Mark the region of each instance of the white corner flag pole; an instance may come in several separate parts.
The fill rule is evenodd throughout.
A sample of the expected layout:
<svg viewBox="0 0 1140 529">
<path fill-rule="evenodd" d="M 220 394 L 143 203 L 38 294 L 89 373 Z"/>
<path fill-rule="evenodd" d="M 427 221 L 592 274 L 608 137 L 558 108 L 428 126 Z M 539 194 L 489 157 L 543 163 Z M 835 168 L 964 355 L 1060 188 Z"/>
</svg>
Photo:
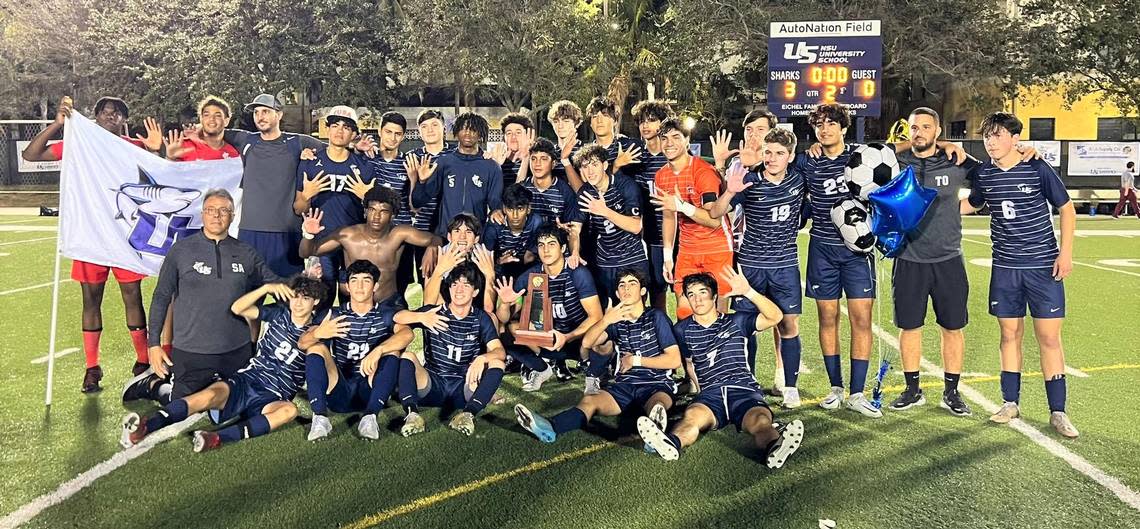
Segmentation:
<svg viewBox="0 0 1140 529">
<path fill-rule="evenodd" d="M 66 173 L 61 166 L 60 181 L 60 202 L 59 219 L 55 252 L 50 326 L 49 337 L 47 382 L 46 383 L 45 408 L 50 412 L 52 401 L 54 370 L 54 363 L 56 351 L 56 343 L 58 320 L 59 293 L 60 285 L 61 243 L 63 236 L 64 224 L 63 220 L 64 210 L 62 206 L 64 185 Z M 71 128 L 65 124 L 65 138 Z"/>
</svg>

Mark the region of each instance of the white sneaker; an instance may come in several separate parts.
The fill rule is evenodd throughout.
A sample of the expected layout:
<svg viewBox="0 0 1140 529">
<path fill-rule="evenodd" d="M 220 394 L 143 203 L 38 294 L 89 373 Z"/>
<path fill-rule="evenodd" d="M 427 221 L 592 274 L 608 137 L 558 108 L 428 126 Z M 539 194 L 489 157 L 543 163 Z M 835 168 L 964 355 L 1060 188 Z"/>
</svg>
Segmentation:
<svg viewBox="0 0 1140 529">
<path fill-rule="evenodd" d="M 424 419 L 417 412 L 410 412 L 405 418 L 404 424 L 401 428 L 401 435 L 406 437 L 424 432 L 426 428 Z"/>
<path fill-rule="evenodd" d="M 882 411 L 873 406 L 866 398 L 862 392 L 850 395 L 846 402 L 846 407 L 851 410 L 856 411 L 867 417 L 874 418 L 882 418 Z"/>
<path fill-rule="evenodd" d="M 358 425 L 358 433 L 362 438 L 370 440 L 377 440 L 379 436 L 379 430 L 376 414 L 366 414 L 360 418 Z"/>
<path fill-rule="evenodd" d="M 838 409 L 843 402 L 844 389 L 843 387 L 833 386 L 827 396 L 826 395 L 819 404 L 820 407 L 825 409 L 832 410 Z"/>
<path fill-rule="evenodd" d="M 331 422 L 325 415 L 314 415 L 310 427 L 310 431 L 307 437 L 307 441 L 316 441 L 324 438 L 331 433 Z"/>
<path fill-rule="evenodd" d="M 543 383 L 554 376 L 554 369 L 548 366 L 544 371 L 532 372 L 529 378 L 522 387 L 522 390 L 528 392 L 534 392 L 540 390 Z"/>
<path fill-rule="evenodd" d="M 601 379 L 597 377 L 587 376 L 585 378 L 585 382 L 584 395 L 596 395 L 600 393 L 601 389 Z"/>
<path fill-rule="evenodd" d="M 781 406 L 786 409 L 794 409 L 800 407 L 802 403 L 797 387 L 785 387 L 783 391 L 783 398 Z"/>
</svg>

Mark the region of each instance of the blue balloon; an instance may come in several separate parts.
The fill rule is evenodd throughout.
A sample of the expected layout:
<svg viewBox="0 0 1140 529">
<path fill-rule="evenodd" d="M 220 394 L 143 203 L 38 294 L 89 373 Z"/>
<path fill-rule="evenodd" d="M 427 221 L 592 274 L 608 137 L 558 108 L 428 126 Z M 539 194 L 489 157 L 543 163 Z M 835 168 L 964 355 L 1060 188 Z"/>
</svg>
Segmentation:
<svg viewBox="0 0 1140 529">
<path fill-rule="evenodd" d="M 872 204 L 871 230 L 878 238 L 877 246 L 886 257 L 894 257 L 901 253 L 906 241 L 906 237 L 917 227 L 937 196 L 937 191 L 920 185 L 912 167 L 908 166 L 887 184 L 869 193 L 869 199 Z"/>
</svg>

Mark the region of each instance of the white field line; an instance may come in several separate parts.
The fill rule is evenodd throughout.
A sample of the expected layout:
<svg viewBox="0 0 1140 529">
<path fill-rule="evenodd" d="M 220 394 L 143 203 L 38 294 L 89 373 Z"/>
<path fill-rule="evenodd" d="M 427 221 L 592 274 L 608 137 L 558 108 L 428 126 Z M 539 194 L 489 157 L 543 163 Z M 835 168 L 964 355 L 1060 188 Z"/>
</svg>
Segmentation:
<svg viewBox="0 0 1140 529">
<path fill-rule="evenodd" d="M 46 219 L 41 217 L 40 218 L 26 219 L 18 220 L 0 221 L 0 225 L 15 224 L 34 222 Z"/>
<path fill-rule="evenodd" d="M 1024 435 L 1045 450 L 1069 464 L 1073 468 L 1107 489 L 1127 505 L 1140 512 L 1140 494 L 1133 490 L 1113 476 L 1109 475 L 1057 441 L 1020 419 L 1014 419 L 1008 424 L 1015 430 Z M 999 406 L 987 398 L 979 391 L 963 383 L 959 383 L 959 391 L 968 399 L 991 414 L 997 411 Z M 899 340 L 876 324 L 872 324 L 872 331 L 894 349 L 899 350 Z M 943 373 L 941 368 L 923 357 L 921 361 L 922 370 Z M 846 306 L 840 305 L 841 309 L 846 313 Z"/>
<path fill-rule="evenodd" d="M 147 452 L 157 444 L 181 434 L 205 415 L 199 412 L 181 422 L 161 430 L 157 433 L 148 437 L 139 445 L 117 452 L 109 459 L 98 464 L 61 485 L 53 491 L 40 496 L 11 513 L 0 520 L 0 529 L 15 528 L 29 521 L 49 507 L 59 504 L 90 485 L 100 478 L 107 475 Z"/>
<path fill-rule="evenodd" d="M 0 232 L 58 232 L 59 230 L 58 226 L 22 226 L 0 225 Z"/>
<path fill-rule="evenodd" d="M 80 349 L 76 347 L 72 347 L 58 351 L 54 355 L 56 359 L 58 359 L 66 355 L 79 351 Z M 49 355 L 45 355 L 34 359 L 30 362 L 33 364 L 42 364 L 47 362 L 49 358 Z"/>
<path fill-rule="evenodd" d="M 47 287 L 51 286 L 54 283 L 50 282 L 29 286 L 5 291 L 0 291 L 0 296 L 4 296 L 35 289 Z M 72 278 L 61 279 L 60 283 L 68 282 L 72 281 Z"/>
<path fill-rule="evenodd" d="M 6 242 L 0 243 L 0 246 L 7 246 L 27 243 L 44 241 L 49 240 L 53 240 L 57 237 L 53 236 L 51 237 L 45 237 L 15 241 Z"/>
</svg>

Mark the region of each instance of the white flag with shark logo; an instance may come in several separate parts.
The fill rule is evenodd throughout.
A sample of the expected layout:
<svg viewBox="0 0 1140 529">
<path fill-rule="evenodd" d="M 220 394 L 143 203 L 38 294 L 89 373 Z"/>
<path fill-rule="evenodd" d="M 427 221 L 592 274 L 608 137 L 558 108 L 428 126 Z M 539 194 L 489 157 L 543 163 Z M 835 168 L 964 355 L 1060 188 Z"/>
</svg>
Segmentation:
<svg viewBox="0 0 1140 529">
<path fill-rule="evenodd" d="M 166 252 L 175 241 L 200 229 L 202 197 L 209 189 L 224 188 L 232 194 L 237 205 L 241 204 L 242 163 L 238 158 L 212 161 L 174 162 L 163 159 L 112 134 L 78 113 L 73 113 L 66 125 L 64 137 L 65 152 L 62 160 L 60 212 L 60 249 L 63 255 L 70 258 L 157 276 Z M 230 234 L 236 236 L 238 218 L 236 213 Z"/>
</svg>

